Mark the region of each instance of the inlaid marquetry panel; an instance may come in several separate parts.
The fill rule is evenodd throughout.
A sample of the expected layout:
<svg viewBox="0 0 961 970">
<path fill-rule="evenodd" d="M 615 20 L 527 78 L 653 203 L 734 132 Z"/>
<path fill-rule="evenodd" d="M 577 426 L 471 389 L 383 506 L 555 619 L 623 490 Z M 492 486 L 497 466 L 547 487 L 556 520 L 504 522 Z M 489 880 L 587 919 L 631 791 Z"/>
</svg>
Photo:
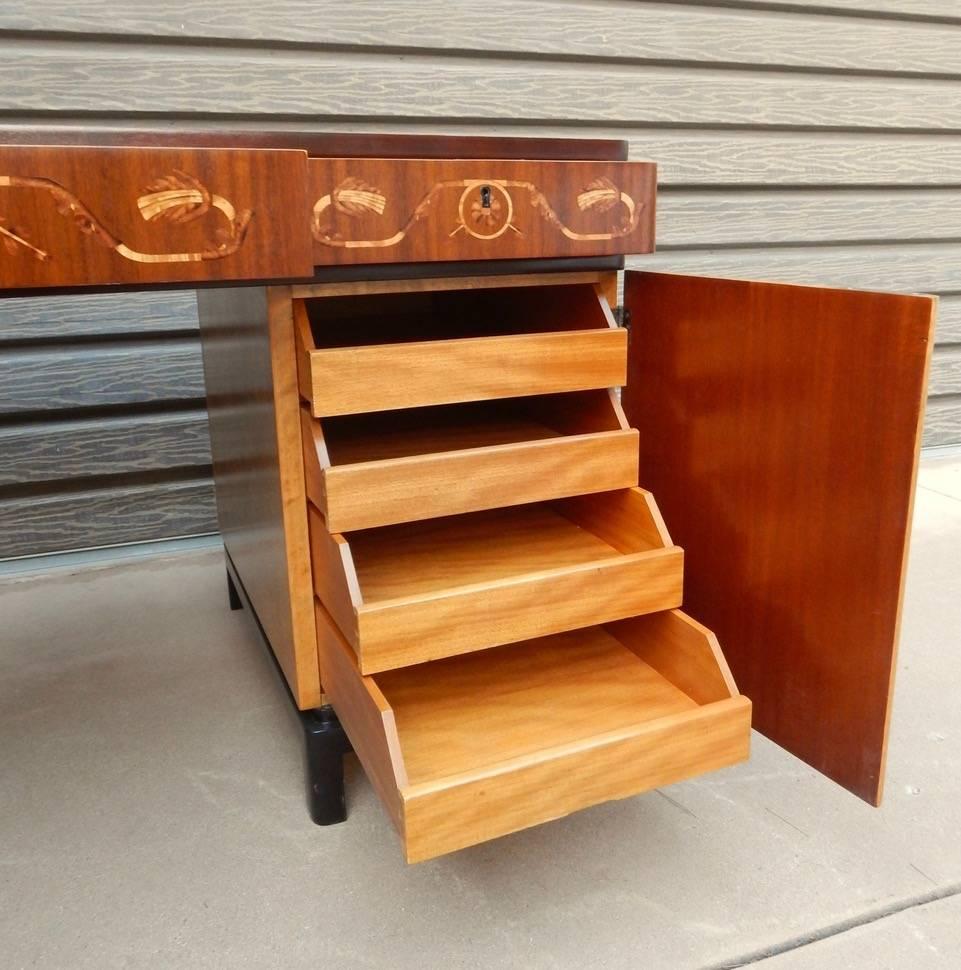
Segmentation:
<svg viewBox="0 0 961 970">
<path fill-rule="evenodd" d="M 651 252 L 653 248 L 656 165 L 644 162 L 558 162 L 513 160 L 313 158 L 308 162 L 314 260 L 317 265 L 489 259 L 545 258 Z"/>
<path fill-rule="evenodd" d="M 310 275 L 309 238 L 304 230 L 306 153 L 297 151 L 196 149 L 0 147 L 0 288 L 110 284 L 144 284 L 176 281 L 285 278 Z"/>
</svg>

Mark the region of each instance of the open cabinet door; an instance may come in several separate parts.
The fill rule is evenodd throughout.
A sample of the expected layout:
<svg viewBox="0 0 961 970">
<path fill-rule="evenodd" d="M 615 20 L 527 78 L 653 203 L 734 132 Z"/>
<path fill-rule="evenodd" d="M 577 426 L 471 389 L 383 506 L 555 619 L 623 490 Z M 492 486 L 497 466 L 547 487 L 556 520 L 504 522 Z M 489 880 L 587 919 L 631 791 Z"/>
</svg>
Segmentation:
<svg viewBox="0 0 961 970">
<path fill-rule="evenodd" d="M 626 273 L 625 301 L 631 320 L 628 384 L 622 401 L 631 424 L 640 430 L 640 484 L 654 493 L 674 540 L 685 549 L 685 610 L 716 632 L 740 690 L 754 702 L 754 724 L 763 734 L 870 803 L 880 802 L 896 648 L 935 304 L 934 298 L 635 272 Z"/>
</svg>

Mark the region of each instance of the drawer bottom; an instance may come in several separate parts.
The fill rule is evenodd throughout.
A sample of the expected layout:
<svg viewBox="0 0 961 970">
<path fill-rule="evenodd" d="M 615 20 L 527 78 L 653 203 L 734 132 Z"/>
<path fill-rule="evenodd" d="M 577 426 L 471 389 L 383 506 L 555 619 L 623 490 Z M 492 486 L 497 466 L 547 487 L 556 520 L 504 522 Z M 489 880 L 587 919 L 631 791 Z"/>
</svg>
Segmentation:
<svg viewBox="0 0 961 970">
<path fill-rule="evenodd" d="M 353 654 L 318 602 L 320 661 L 324 685 L 357 753 L 401 835 L 408 862 L 420 861 L 515 831 L 606 800 L 622 798 L 746 759 L 749 749 L 750 701 L 738 695 L 712 635 L 679 611 L 668 611 L 367 676 L 359 674 Z"/>
</svg>

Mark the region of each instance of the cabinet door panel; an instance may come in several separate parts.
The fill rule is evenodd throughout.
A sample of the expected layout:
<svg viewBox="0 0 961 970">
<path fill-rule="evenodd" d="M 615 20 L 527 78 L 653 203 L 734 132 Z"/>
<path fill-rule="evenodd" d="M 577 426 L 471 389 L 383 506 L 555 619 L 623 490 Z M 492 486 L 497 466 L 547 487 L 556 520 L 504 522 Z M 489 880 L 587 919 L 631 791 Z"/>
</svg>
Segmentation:
<svg viewBox="0 0 961 970">
<path fill-rule="evenodd" d="M 880 802 L 897 639 L 935 303 L 933 298 L 633 272 L 627 274 L 625 303 L 633 319 L 624 410 L 640 434 L 640 484 L 655 494 L 675 541 L 686 550 L 684 609 L 717 633 L 741 691 L 754 701 L 754 725 L 767 736 L 870 803 Z"/>
</svg>

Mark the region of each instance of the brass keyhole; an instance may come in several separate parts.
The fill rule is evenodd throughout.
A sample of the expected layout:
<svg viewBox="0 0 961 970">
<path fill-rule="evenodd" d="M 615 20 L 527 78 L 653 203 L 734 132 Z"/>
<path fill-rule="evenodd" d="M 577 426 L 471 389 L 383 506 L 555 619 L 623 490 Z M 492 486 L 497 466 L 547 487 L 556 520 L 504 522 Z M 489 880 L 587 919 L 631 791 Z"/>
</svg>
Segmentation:
<svg viewBox="0 0 961 970">
<path fill-rule="evenodd" d="M 480 192 L 481 200 L 481 205 L 483 209 L 490 209 L 491 207 L 492 195 L 490 186 L 481 186 Z"/>
</svg>

